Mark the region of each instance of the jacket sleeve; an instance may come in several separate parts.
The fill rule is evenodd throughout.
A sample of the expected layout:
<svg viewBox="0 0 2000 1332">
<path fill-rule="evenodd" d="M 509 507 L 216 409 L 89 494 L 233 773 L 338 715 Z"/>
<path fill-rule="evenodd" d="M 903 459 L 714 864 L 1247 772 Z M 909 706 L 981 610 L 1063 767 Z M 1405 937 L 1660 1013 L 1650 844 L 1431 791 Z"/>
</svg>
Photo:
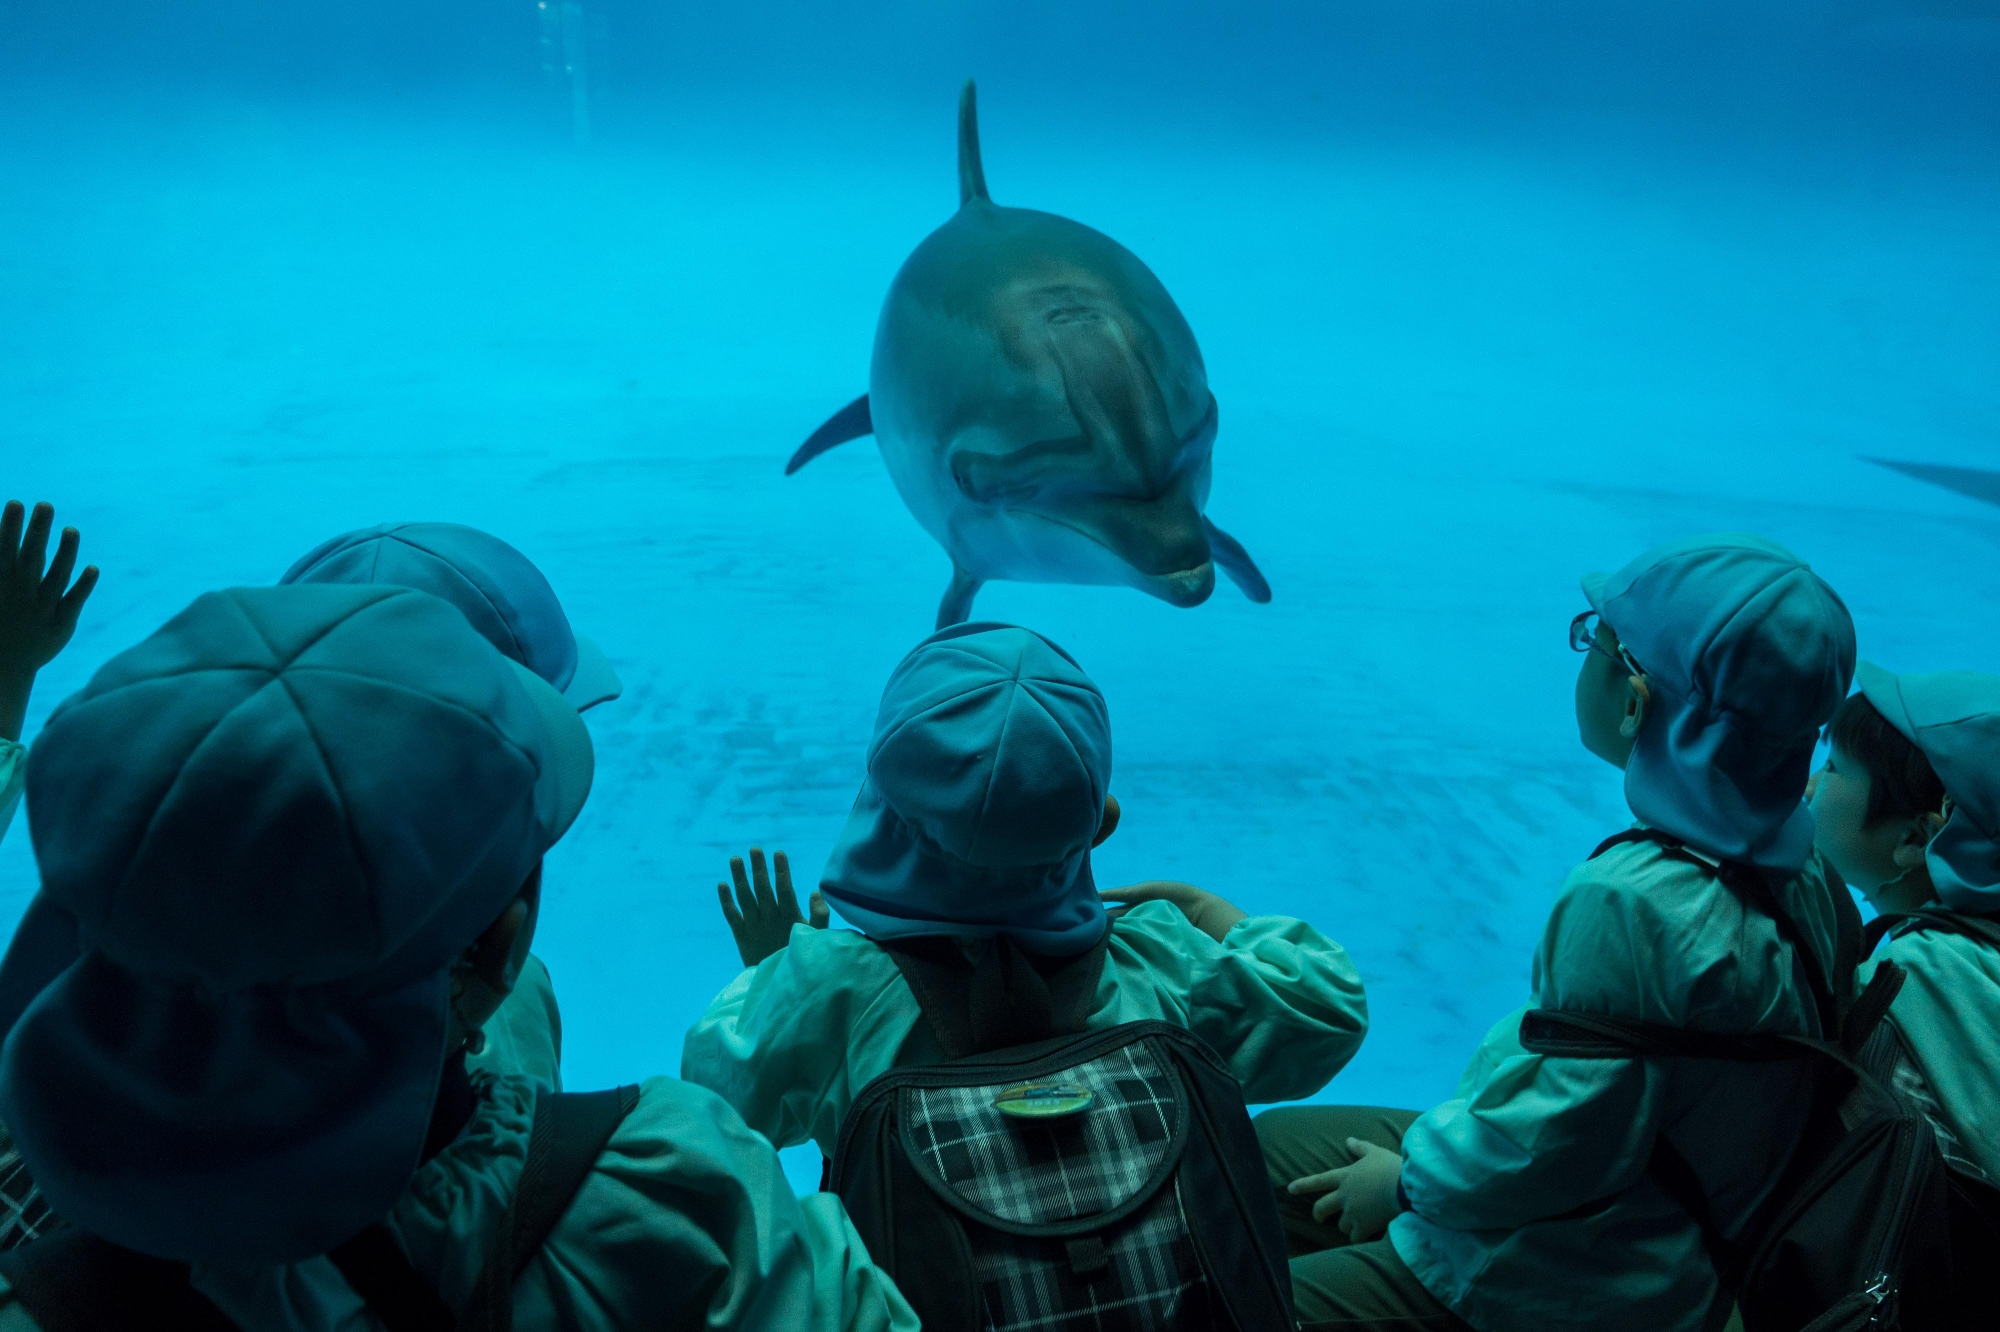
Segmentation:
<svg viewBox="0 0 2000 1332">
<path fill-rule="evenodd" d="M 21 798 L 25 781 L 27 752 L 26 747 L 16 742 L 0 739 L 0 838 L 4 838 Z"/>
<path fill-rule="evenodd" d="M 890 1067 L 921 1012 L 891 957 L 856 932 L 795 926 L 788 946 L 737 977 L 718 995 L 684 1039 L 681 1078 L 717 1093 L 752 1127 L 781 1149 L 813 1140 L 830 1156 L 841 1122 L 858 1091 Z"/>
<path fill-rule="evenodd" d="M 915 1332 L 919 1322 L 887 1276 L 875 1267 L 836 1197 L 818 1196 L 805 1206 L 791 1191 L 774 1150 L 716 1096 L 682 1082 L 655 1078 L 645 1084 L 639 1104 L 617 1132 L 516 1292 L 516 1312 L 547 1309 L 568 1326 L 560 1311 L 599 1310 L 605 1328 L 680 1327 L 742 1332 Z"/>
<path fill-rule="evenodd" d="M 1512 1229 L 1618 1195 L 1643 1177 L 1662 1118 L 1667 1093 L 1665 1069 L 1641 1059 L 1560 1059 L 1530 1053 L 1518 1043 L 1518 1012 L 1490 1031 L 1456 1098 L 1436 1107 L 1413 1123 L 1404 1140 L 1403 1190 L 1410 1209 L 1437 1225 L 1456 1230 Z M 1683 1020 L 1667 986 L 1657 984 L 1674 934 L 1647 894 L 1593 877 L 1589 865 L 1575 873 L 1552 915 L 1536 962 L 1540 1006 L 1677 1023 Z"/>
<path fill-rule="evenodd" d="M 1219 943 L 1195 928 L 1169 903 L 1146 903 L 1125 914 L 1112 935 L 1121 988 L 1134 970 L 1150 978 L 1162 1017 L 1182 1022 L 1221 1056 L 1242 1086 L 1246 1102 L 1261 1103 L 1295 1099 L 1317 1092 L 1355 1055 L 1367 1031 L 1367 1004 L 1360 976 L 1344 949 L 1302 921 L 1284 916 L 1254 916 L 1238 922 Z"/>
<path fill-rule="evenodd" d="M 530 1077 L 539 1085 L 560 1093 L 561 1020 L 549 974 L 543 961 L 530 954 L 516 985 L 484 1027 L 485 1047 L 481 1053 L 467 1058 L 468 1071 L 484 1070 L 497 1074 L 517 1073 Z"/>
</svg>

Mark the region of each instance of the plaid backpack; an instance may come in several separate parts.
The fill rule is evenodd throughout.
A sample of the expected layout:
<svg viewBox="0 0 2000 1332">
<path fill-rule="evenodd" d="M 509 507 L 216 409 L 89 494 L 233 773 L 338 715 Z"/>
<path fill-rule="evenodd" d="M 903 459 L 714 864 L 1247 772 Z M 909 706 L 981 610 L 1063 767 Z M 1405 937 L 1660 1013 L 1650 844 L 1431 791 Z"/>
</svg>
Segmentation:
<svg viewBox="0 0 2000 1332">
<path fill-rule="evenodd" d="M 1783 908 L 1762 871 L 1727 862 L 1717 869 L 1656 830 L 1622 833 L 1599 847 L 1597 854 L 1620 842 L 1647 840 L 1712 872 L 1748 907 L 1772 919 L 1795 955 L 1819 1014 L 1822 1037 L 1769 1032 L 1723 1033 L 1686 1029 L 1603 1015 L 1536 1009 L 1523 1016 L 1520 1040 L 1530 1051 L 1564 1058 L 1667 1058 L 1750 1062 L 1809 1061 L 1818 1069 L 1814 1098 L 1791 1162 L 1759 1208 L 1735 1235 L 1721 1232 L 1694 1167 L 1663 1134 L 1656 1140 L 1648 1171 L 1656 1184 L 1696 1222 L 1726 1295 L 1735 1297 L 1748 1332 L 1910 1332 L 1971 1326 L 1957 1319 L 1949 1176 L 1930 1122 L 1892 1086 L 1893 1030 L 1882 1022 L 1905 976 L 1895 962 L 1883 961 L 1859 998 L 1851 996 L 1862 927 L 1844 889 L 1835 989 L 1798 925 Z"/>
<path fill-rule="evenodd" d="M 1082 1032 L 1104 959 L 1104 945 L 1072 963 L 1031 958 L 1003 941 L 983 943 L 975 967 L 952 939 L 889 943 L 949 1061 L 890 1070 L 863 1089 L 842 1126 L 829 1178 L 876 1262 L 891 1275 L 930 1332 L 1154 1332 L 1222 1328 L 1264 1332 L 1295 1326 L 1281 1223 L 1239 1086 L 1217 1055 L 1184 1028 L 1153 1020 Z"/>
</svg>

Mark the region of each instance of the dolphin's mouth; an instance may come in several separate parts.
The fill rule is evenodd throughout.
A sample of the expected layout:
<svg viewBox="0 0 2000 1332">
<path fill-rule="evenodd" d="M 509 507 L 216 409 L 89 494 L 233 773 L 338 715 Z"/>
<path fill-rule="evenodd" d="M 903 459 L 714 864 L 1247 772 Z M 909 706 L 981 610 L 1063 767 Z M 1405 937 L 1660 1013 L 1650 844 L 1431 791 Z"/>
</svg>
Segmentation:
<svg viewBox="0 0 2000 1332">
<path fill-rule="evenodd" d="M 1043 521 L 1072 532 L 1111 554 L 1123 564 L 1134 580 L 1131 585 L 1176 607 L 1185 608 L 1201 604 L 1209 598 L 1215 587 L 1215 567 L 1212 559 L 1181 570 L 1160 574 L 1149 574 L 1138 571 L 1096 533 L 1056 515 L 1030 509 L 1009 507 L 1006 512 Z"/>
<path fill-rule="evenodd" d="M 1215 587 L 1215 568 L 1212 560 L 1189 569 L 1158 575 L 1142 575 L 1141 589 L 1177 607 L 1186 608 L 1201 604 L 1209 598 Z"/>
</svg>

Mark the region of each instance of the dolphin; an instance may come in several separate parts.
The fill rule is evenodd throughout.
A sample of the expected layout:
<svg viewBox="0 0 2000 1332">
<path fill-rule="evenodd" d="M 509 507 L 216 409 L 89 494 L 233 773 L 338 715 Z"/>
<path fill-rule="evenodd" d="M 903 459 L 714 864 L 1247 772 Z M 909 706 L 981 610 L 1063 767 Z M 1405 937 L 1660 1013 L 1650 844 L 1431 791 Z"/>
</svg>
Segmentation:
<svg viewBox="0 0 2000 1332">
<path fill-rule="evenodd" d="M 959 210 L 912 252 L 891 283 L 878 323 L 867 392 L 822 424 L 788 461 L 787 476 L 839 443 L 873 433 L 901 499 L 954 563 L 937 615 L 938 628 L 964 622 L 983 583 L 1000 580 L 1131 586 L 1184 608 L 1210 597 L 1218 564 L 1254 603 L 1269 602 L 1270 588 L 1243 546 L 1203 516 L 1219 414 L 1192 331 L 1161 283 L 1131 252 L 1098 231 L 1050 213 L 995 205 L 987 192 L 979 147 L 974 83 L 968 79 L 961 91 L 958 128 Z"/>
</svg>

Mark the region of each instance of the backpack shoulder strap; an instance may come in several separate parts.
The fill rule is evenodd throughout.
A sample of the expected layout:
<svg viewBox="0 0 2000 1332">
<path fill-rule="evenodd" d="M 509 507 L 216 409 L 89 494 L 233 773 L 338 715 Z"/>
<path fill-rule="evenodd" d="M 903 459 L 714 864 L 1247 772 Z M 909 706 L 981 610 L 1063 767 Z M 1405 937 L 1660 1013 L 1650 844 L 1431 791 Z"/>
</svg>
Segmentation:
<svg viewBox="0 0 2000 1332">
<path fill-rule="evenodd" d="M 1872 954 L 1884 936 L 1900 923 L 1909 922 L 1916 931 L 1927 929 L 1959 934 L 2000 950 L 2000 920 L 1936 907 L 1919 907 L 1908 912 L 1879 915 L 1867 924 L 1862 955 Z"/>
<path fill-rule="evenodd" d="M 874 940 L 891 957 L 915 997 L 927 1024 L 947 1058 L 956 1059 L 974 1053 L 971 1019 L 971 969 L 956 938 L 945 936 L 921 936 L 896 939 Z"/>
<path fill-rule="evenodd" d="M 1813 1057 L 1820 1043 L 1808 1038 L 1780 1033 L 1715 1033 L 1599 1014 L 1537 1008 L 1523 1014 L 1519 1034 L 1522 1045 L 1531 1052 L 1555 1057 L 1596 1059 L 1667 1058 L 1719 1059 L 1740 1062 L 1772 1062 Z"/>
<path fill-rule="evenodd" d="M 1792 949 L 1818 1013 L 1822 1036 L 1829 1040 L 1843 1039 L 1848 1006 L 1841 1000 L 1851 992 L 1851 983 L 1836 991 L 1817 952 L 1776 895 L 1767 872 L 1747 864 L 1725 861 L 1715 864 L 1689 851 L 1681 841 L 1655 828 L 1633 828 L 1608 838 L 1591 853 L 1590 860 L 1621 844 L 1648 842 L 1658 845 L 1665 854 L 1687 862 L 1717 877 L 1741 902 L 1772 920 L 1781 939 Z M 1861 957 L 1862 937 L 1858 911 L 1845 891 L 1834 895 L 1837 927 L 1835 973 L 1850 978 Z"/>
<path fill-rule="evenodd" d="M 494 1236 L 471 1300 L 457 1325 L 466 1332 L 508 1332 L 512 1325 L 512 1289 L 516 1279 L 537 1253 L 589 1175 L 613 1134 L 639 1101 L 640 1087 L 631 1085 L 594 1093 L 542 1093 L 538 1098 L 526 1159 L 507 1226 Z"/>
<path fill-rule="evenodd" d="M 1678 851 L 1682 849 L 1679 841 L 1656 829 L 1645 827 L 1634 827 L 1613 835 L 1601 841 L 1586 859 L 1594 860 L 1617 846 L 1643 842 L 1656 844 L 1671 851 Z"/>
<path fill-rule="evenodd" d="M 1717 874 L 1739 899 L 1772 920 L 1780 937 L 1790 946 L 1815 1004 L 1823 1040 L 1841 1040 L 1849 1006 L 1841 997 L 1850 993 L 1853 968 L 1858 965 L 1860 934 L 1858 914 L 1844 889 L 1835 896 L 1845 900 L 1846 912 L 1840 912 L 1841 902 L 1836 902 L 1837 930 L 1835 973 L 1850 978 L 1841 991 L 1836 991 L 1822 961 L 1799 925 L 1778 899 L 1768 873 L 1750 866 L 1725 861 Z M 1848 914 L 1853 916 L 1853 930 L 1848 929 Z"/>
<path fill-rule="evenodd" d="M 66 1227 L 0 1254 L 0 1270 L 31 1317 L 44 1332 L 101 1332 L 108 1328 L 173 1328 L 181 1332 L 240 1332 L 236 1324 L 191 1284 L 188 1265 L 137 1253 L 74 1227 Z"/>
<path fill-rule="evenodd" d="M 1109 930 L 1090 951 L 1072 958 L 1049 958 L 1031 954 L 1002 938 L 979 941 L 977 962 L 967 962 L 961 941 L 946 935 L 874 941 L 890 954 L 911 989 L 941 1049 L 950 1060 L 1084 1030 L 1108 954 Z"/>
<path fill-rule="evenodd" d="M 1520 1043 L 1531 1052 L 1556 1057 L 1596 1059 L 1689 1058 L 1752 1062 L 1817 1059 L 1855 1072 L 1855 1054 L 1881 1022 L 1907 976 L 1894 961 L 1883 962 L 1851 1010 L 1846 1031 L 1838 1042 L 1778 1032 L 1722 1033 L 1690 1029 L 1606 1015 L 1538 1008 L 1524 1012 L 1519 1031 Z"/>
</svg>

